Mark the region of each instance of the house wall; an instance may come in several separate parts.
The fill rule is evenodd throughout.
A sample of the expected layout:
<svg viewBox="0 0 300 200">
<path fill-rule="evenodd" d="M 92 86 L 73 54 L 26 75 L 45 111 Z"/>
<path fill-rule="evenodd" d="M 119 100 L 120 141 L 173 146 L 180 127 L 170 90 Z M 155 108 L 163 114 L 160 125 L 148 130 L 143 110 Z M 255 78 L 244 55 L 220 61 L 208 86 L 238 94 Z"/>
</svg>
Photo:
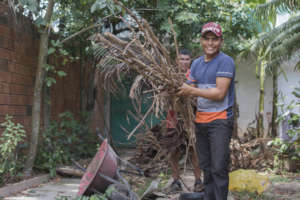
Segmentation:
<svg viewBox="0 0 300 200">
<path fill-rule="evenodd" d="M 299 102 L 299 98 L 298 100 L 294 95 L 291 95 L 295 87 L 300 87 L 300 70 L 295 70 L 295 64 L 300 61 L 299 60 L 298 56 L 295 56 L 288 62 L 283 63 L 282 67 L 285 71 L 286 73 L 286 77 L 282 74 L 279 76 L 278 81 L 279 85 L 278 83 L 279 95 L 282 97 L 278 99 L 280 100 L 278 101 L 289 103 L 292 101 Z M 292 112 L 294 112 L 300 114 L 300 107 L 295 107 Z M 300 51 L 299 51 L 295 54 L 300 55 Z"/>
<path fill-rule="evenodd" d="M 239 105 L 239 113 L 240 115 L 238 119 L 238 131 L 240 135 L 246 132 L 247 128 L 251 122 L 255 120 L 258 112 L 259 106 L 259 79 L 256 78 L 255 71 L 255 63 L 254 59 L 250 59 L 246 60 L 241 60 L 236 62 L 237 68 L 236 73 L 236 77 L 237 101 Z M 284 68 L 287 75 L 287 81 L 282 74 L 278 79 L 278 85 L 279 91 L 282 95 L 286 97 L 286 102 L 296 99 L 291 93 L 295 86 L 300 86 L 298 83 L 300 80 L 300 72 L 294 71 L 294 65 L 295 61 L 285 63 L 281 66 Z M 264 123 L 265 131 L 268 131 L 270 118 L 272 111 L 272 101 L 273 99 L 272 94 L 273 90 L 272 85 L 272 78 L 267 75 L 265 85 L 265 106 Z M 300 113 L 299 107 L 294 110 Z M 256 128 L 255 123 L 250 126 Z"/>
</svg>

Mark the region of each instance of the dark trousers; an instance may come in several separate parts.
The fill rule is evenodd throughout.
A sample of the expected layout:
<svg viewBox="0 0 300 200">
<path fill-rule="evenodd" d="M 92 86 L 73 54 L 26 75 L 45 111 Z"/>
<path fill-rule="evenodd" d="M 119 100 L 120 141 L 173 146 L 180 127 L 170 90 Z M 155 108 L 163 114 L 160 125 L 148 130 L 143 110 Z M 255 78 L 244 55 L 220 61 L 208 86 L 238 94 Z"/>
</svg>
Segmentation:
<svg viewBox="0 0 300 200">
<path fill-rule="evenodd" d="M 230 158 L 230 150 L 229 145 L 232 134 L 233 128 L 233 119 L 219 119 L 213 121 L 209 123 L 196 123 L 196 145 L 199 161 L 200 167 L 204 173 L 205 200 L 226 200 L 228 195 L 229 175 L 228 167 Z"/>
</svg>

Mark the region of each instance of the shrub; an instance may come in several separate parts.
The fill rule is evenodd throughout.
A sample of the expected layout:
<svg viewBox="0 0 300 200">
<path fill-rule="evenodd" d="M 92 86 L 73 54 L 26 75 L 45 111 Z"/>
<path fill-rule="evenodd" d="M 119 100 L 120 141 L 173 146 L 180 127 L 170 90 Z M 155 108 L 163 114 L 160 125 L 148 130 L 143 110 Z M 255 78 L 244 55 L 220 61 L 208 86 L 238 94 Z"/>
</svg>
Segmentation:
<svg viewBox="0 0 300 200">
<path fill-rule="evenodd" d="M 67 164 L 73 159 L 75 160 L 83 158 L 88 158 L 92 157 L 95 153 L 97 149 L 97 142 L 98 140 L 96 134 L 92 134 L 89 129 L 89 120 L 88 113 L 80 113 L 80 120 L 75 119 L 72 113 L 68 112 L 64 112 L 59 115 L 59 122 L 55 121 L 51 121 L 49 128 L 43 132 L 42 140 L 39 146 L 39 150 L 36 161 L 36 167 L 43 170 L 50 170 L 50 175 L 55 176 L 56 174 L 56 169 L 57 165 L 62 164 Z"/>
<path fill-rule="evenodd" d="M 299 107 L 300 107 L 300 102 L 294 101 L 294 100 L 289 103 L 285 103 L 285 99 L 283 96 L 282 100 L 283 102 L 278 104 L 279 108 L 280 108 L 281 112 L 277 119 L 277 122 L 281 123 L 283 122 L 287 122 L 287 128 L 288 126 L 286 133 L 287 134 L 285 139 L 281 138 L 276 138 L 268 144 L 273 146 L 276 152 L 275 156 L 274 157 L 274 166 L 278 168 L 283 168 L 283 162 L 285 159 L 294 160 L 300 160 L 300 114 L 295 113 L 293 112 L 294 108 Z M 293 94 L 297 97 L 300 97 L 296 95 L 295 95 L 300 89 L 296 88 L 294 92 L 291 94 Z"/>
<path fill-rule="evenodd" d="M 17 150 L 20 145 L 23 141 L 26 136 L 25 131 L 22 125 L 18 123 L 16 125 L 12 120 L 12 116 L 6 115 L 5 120 L 5 122 L 1 123 L 1 128 L 5 128 L 0 138 L 0 183 L 2 183 L 5 176 L 15 176 L 23 167 L 22 161 L 18 160 L 18 152 Z"/>
</svg>

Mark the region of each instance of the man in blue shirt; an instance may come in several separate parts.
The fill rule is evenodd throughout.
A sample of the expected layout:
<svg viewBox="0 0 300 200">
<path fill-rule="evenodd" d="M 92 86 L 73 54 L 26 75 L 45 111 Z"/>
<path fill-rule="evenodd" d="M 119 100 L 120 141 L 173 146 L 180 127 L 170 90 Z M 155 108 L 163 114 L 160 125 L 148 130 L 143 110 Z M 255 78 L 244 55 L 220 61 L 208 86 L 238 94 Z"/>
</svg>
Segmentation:
<svg viewBox="0 0 300 200">
<path fill-rule="evenodd" d="M 200 42 L 204 52 L 204 55 L 196 59 L 192 64 L 190 73 L 187 84 L 185 83 L 181 86 L 178 95 L 196 96 L 197 98 L 196 129 L 195 133 L 196 137 L 196 145 L 200 166 L 204 173 L 204 200 L 223 200 L 227 199 L 228 191 L 229 177 L 228 164 L 229 166 L 230 152 L 229 145 L 233 129 L 234 86 L 235 66 L 233 59 L 231 57 L 220 51 L 223 42 L 221 25 L 212 22 L 205 24 L 202 28 Z"/>
</svg>

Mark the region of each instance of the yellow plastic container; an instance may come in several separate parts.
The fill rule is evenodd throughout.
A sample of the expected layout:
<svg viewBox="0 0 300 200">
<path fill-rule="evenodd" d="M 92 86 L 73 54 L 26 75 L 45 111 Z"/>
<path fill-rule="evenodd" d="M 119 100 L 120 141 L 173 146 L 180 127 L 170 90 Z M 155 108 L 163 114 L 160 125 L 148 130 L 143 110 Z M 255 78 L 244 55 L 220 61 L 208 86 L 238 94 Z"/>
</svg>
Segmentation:
<svg viewBox="0 0 300 200">
<path fill-rule="evenodd" d="M 234 191 L 243 191 L 256 192 L 259 194 L 263 193 L 268 187 L 270 184 L 269 178 L 265 175 L 258 174 L 255 170 L 248 170 L 241 169 L 234 171 L 229 174 L 229 190 Z"/>
</svg>

